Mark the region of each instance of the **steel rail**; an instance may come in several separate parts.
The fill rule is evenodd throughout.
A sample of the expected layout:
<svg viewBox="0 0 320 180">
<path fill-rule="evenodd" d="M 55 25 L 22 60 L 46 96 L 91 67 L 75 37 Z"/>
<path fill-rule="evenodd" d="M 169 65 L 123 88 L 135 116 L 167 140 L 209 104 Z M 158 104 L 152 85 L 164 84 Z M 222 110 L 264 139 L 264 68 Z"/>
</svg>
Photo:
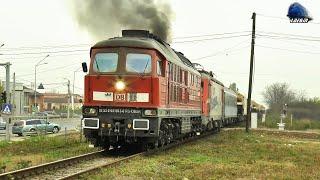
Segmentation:
<svg viewBox="0 0 320 180">
<path fill-rule="evenodd" d="M 83 161 L 91 159 L 105 152 L 105 150 L 102 150 L 98 151 L 81 155 L 64 159 L 56 161 L 38 165 L 26 168 L 13 171 L 1 174 L 0 175 L 0 180 L 19 179 L 24 179 L 24 178 L 38 174 L 40 174 L 52 169 L 56 169 L 58 168 L 70 166 Z"/>
<path fill-rule="evenodd" d="M 37 175 L 40 175 L 54 169 L 66 168 L 75 164 L 83 162 L 83 161 L 93 159 L 99 155 L 108 151 L 105 150 L 98 151 L 81 155 L 60 160 L 31 167 L 18 170 L 0 174 L 0 180 L 5 179 L 3 180 L 16 179 L 22 179 L 30 177 Z M 102 168 L 112 167 L 118 165 L 122 162 L 126 162 L 133 158 L 144 155 L 146 156 L 177 147 L 181 145 L 201 139 L 211 135 L 215 133 L 215 131 L 210 132 L 205 132 L 200 136 L 196 136 L 185 138 L 169 144 L 160 148 L 156 148 L 151 150 L 134 154 L 114 161 L 108 162 L 104 164 L 95 166 L 78 172 L 61 178 L 59 179 L 76 179 L 80 178 L 83 174 L 91 174 L 94 172 L 98 171 Z"/>
<path fill-rule="evenodd" d="M 189 138 L 185 140 L 172 143 L 160 148 L 156 148 L 149 151 L 147 151 L 128 156 L 128 157 L 121 158 L 121 159 L 110 162 L 87 169 L 64 177 L 63 178 L 59 178 L 59 180 L 64 180 L 77 179 L 81 178 L 85 175 L 93 174 L 94 173 L 102 169 L 102 168 L 113 167 L 117 166 L 118 165 L 123 162 L 127 162 L 132 159 L 139 156 L 145 156 L 157 153 L 163 151 L 175 148 L 182 145 L 207 137 L 215 133 L 215 131 L 211 131 L 213 132 L 207 132 L 200 136 L 197 136 Z"/>
</svg>

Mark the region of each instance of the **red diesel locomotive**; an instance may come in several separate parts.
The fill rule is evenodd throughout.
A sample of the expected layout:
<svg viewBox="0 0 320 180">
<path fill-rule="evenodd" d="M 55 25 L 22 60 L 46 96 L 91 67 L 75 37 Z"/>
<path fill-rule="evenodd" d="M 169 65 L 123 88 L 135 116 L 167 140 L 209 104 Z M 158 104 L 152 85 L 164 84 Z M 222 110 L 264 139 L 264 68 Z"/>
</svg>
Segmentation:
<svg viewBox="0 0 320 180">
<path fill-rule="evenodd" d="M 139 30 L 123 30 L 122 36 L 99 42 L 92 47 L 90 51 L 91 60 L 88 69 L 86 63 L 82 64 L 84 72 L 89 71 L 85 78 L 85 94 L 83 110 L 83 125 L 85 137 L 95 145 L 106 147 L 137 143 L 141 144 L 145 147 L 153 147 L 162 146 L 182 137 L 199 134 L 204 131 L 220 128 L 224 124 L 234 121 L 237 117 L 237 103 L 236 94 L 232 95 L 224 86 L 205 71 L 198 71 L 194 66 L 182 53 L 174 51 L 168 44 L 147 31 Z"/>
</svg>

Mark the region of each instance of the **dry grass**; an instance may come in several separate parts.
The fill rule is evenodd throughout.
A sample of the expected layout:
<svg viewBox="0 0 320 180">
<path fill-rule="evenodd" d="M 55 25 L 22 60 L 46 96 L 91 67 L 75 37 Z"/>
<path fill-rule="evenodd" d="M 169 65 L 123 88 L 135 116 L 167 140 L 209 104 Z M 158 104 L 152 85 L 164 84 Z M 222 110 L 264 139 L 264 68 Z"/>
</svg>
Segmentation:
<svg viewBox="0 0 320 180">
<path fill-rule="evenodd" d="M 67 137 L 63 136 L 57 136 L 53 137 L 41 136 L 32 137 L 23 141 L 17 142 L 13 142 L 9 143 L 4 141 L 0 143 L 0 172 L 2 172 L 5 167 L 5 171 L 9 171 L 13 170 L 27 167 L 44 163 L 50 162 L 61 159 L 94 151 L 97 149 L 89 148 L 87 143 L 79 142 L 79 134 L 69 134 Z"/>
<path fill-rule="evenodd" d="M 301 134 L 277 133 L 264 131 L 260 132 L 256 131 L 247 134 L 240 130 L 226 131 L 219 134 L 184 146 L 180 148 L 171 150 L 147 157 L 140 157 L 123 164 L 117 167 L 103 170 L 101 175 L 90 177 L 90 179 L 126 179 L 130 178 L 135 179 L 319 179 L 320 175 L 320 143 L 318 135 L 309 136 L 309 134 L 305 136 L 301 136 Z"/>
</svg>

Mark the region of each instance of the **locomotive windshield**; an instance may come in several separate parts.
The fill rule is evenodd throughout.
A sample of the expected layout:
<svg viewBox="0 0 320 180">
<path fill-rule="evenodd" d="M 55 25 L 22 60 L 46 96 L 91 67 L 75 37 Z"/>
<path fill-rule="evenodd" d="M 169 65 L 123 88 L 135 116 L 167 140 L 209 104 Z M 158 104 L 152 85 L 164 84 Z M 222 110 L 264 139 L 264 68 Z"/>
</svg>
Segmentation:
<svg viewBox="0 0 320 180">
<path fill-rule="evenodd" d="M 95 56 L 94 65 L 93 63 L 93 68 L 95 72 L 100 72 L 105 73 L 112 72 L 116 72 L 118 64 L 118 54 L 116 53 L 97 53 Z"/>
<path fill-rule="evenodd" d="M 93 65 L 93 69 L 95 72 L 102 73 L 125 73 L 123 72 L 125 69 L 125 72 L 130 73 L 147 74 L 151 72 L 152 63 L 152 59 L 151 55 L 147 54 L 140 53 L 129 53 L 126 55 L 126 59 L 121 59 L 118 53 L 97 53 L 94 60 Z M 125 68 L 123 68 L 119 67 L 125 63 Z"/>
<path fill-rule="evenodd" d="M 129 72 L 144 74 L 145 73 L 150 73 L 151 71 L 151 56 L 147 54 L 140 54 L 128 53 L 126 59 L 126 71 Z"/>
</svg>

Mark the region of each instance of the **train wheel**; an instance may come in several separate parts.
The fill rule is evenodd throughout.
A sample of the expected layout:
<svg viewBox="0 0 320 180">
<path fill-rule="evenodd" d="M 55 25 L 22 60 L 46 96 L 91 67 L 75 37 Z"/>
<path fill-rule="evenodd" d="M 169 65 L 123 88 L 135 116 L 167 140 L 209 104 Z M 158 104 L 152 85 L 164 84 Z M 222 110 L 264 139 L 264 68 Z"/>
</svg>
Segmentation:
<svg viewBox="0 0 320 180">
<path fill-rule="evenodd" d="M 159 134 L 159 138 L 158 143 L 159 147 L 163 147 L 165 144 L 165 139 L 163 131 L 160 130 Z"/>
<path fill-rule="evenodd" d="M 221 121 L 216 122 L 218 123 L 217 130 L 219 133 L 221 130 Z"/>
<path fill-rule="evenodd" d="M 159 144 L 158 142 L 159 146 L 159 147 L 163 147 L 165 145 L 165 141 L 162 137 L 160 140 L 159 138 Z"/>
</svg>

